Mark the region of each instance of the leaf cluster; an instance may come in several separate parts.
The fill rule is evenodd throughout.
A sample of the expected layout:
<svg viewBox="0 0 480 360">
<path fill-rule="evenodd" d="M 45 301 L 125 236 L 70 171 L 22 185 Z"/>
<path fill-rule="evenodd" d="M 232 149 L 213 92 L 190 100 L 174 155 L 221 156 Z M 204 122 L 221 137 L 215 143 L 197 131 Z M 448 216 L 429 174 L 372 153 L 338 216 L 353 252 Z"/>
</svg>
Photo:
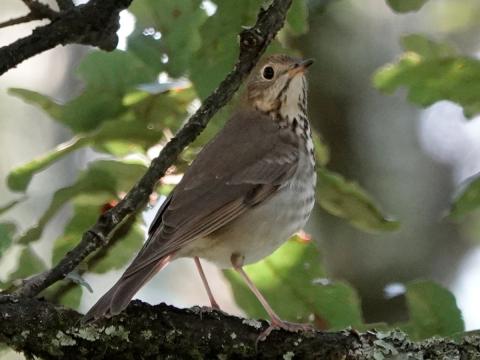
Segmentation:
<svg viewBox="0 0 480 360">
<path fill-rule="evenodd" d="M 27 89 L 10 89 L 10 93 L 43 110 L 53 120 L 70 131 L 72 138 L 48 152 L 12 170 L 6 178 L 10 191 L 26 193 L 25 197 L 1 207 L 0 214 L 9 210 L 20 201 L 28 200 L 28 187 L 33 177 L 73 152 L 88 148 L 102 154 L 103 159 L 90 162 L 85 170 L 79 171 L 75 183 L 55 191 L 48 206 L 34 226 L 20 234 L 12 223 L 0 222 L 0 257 L 16 246 L 21 248 L 16 269 L 2 287 L 15 286 L 15 281 L 46 269 L 46 265 L 32 248 L 54 216 L 67 205 L 74 209 L 61 235 L 54 242 L 50 261 L 55 264 L 78 242 L 82 234 L 104 212 L 116 204 L 146 170 L 152 150 L 162 146 L 182 125 L 202 99 L 210 93 L 233 65 L 237 54 L 237 35 L 242 26 L 253 23 L 261 0 L 246 0 L 241 3 L 222 1 L 212 2 L 214 13 L 198 0 L 134 1 L 130 9 L 136 20 L 135 30 L 129 37 L 127 50 L 108 53 L 93 51 L 84 58 L 76 71 L 85 86 L 81 94 L 63 104 L 49 97 Z M 312 321 L 322 329 L 337 329 L 349 326 L 364 328 L 359 297 L 350 284 L 329 280 L 314 245 L 293 239 L 268 258 L 249 268 L 251 276 L 282 316 L 293 321 Z M 410 87 L 410 100 L 423 105 L 427 105 L 447 97 L 462 104 L 469 115 L 479 110 L 478 99 L 468 96 L 477 90 L 476 80 L 469 83 L 470 88 L 464 91 L 459 87 L 467 79 L 476 79 L 480 68 L 475 60 L 458 56 L 446 45 L 433 42 L 417 35 L 404 38 L 406 53 L 398 63 L 386 66 L 375 75 L 375 85 L 385 91 L 392 91 L 402 85 Z M 318 169 L 317 204 L 323 210 L 364 231 L 374 232 L 395 230 L 400 224 L 384 214 L 367 193 L 359 185 L 328 169 L 328 148 L 319 134 L 315 134 Z M 124 222 L 109 240 L 108 246 L 86 260 L 84 266 L 47 290 L 46 297 L 77 308 L 83 290 L 88 287 L 80 276 L 86 272 L 102 273 L 125 266 L 144 241 L 144 226 L 140 213 Z M 453 298 L 446 290 L 430 282 L 407 283 L 406 294 L 411 319 L 405 323 L 392 325 L 404 329 L 418 339 L 434 335 L 449 335 L 463 330 L 463 321 Z M 288 40 L 307 31 L 307 7 L 304 1 L 295 0 L 289 13 L 286 26 L 271 47 L 271 52 L 295 53 Z M 228 109 L 220 113 L 196 141 L 184 151 L 171 171 L 170 175 L 180 175 L 202 147 L 224 123 L 228 114 Z M 251 316 L 264 318 L 263 310 L 234 273 L 225 272 L 237 302 Z M 456 216 L 480 206 L 479 184 L 476 179 L 458 196 L 453 209 Z M 417 10 L 426 1 L 388 1 L 397 12 Z M 160 182 L 157 189 L 160 198 L 171 190 L 171 184 Z M 438 72 L 447 73 L 447 79 L 438 79 Z"/>
</svg>

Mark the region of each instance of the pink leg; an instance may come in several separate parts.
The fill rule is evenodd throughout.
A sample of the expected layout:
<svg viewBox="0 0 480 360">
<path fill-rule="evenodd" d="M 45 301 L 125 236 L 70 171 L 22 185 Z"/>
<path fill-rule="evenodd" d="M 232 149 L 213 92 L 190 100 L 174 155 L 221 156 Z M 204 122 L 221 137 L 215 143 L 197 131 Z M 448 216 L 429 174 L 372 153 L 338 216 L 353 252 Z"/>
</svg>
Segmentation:
<svg viewBox="0 0 480 360">
<path fill-rule="evenodd" d="M 195 264 L 202 280 L 204 286 L 207 292 L 211 305 L 212 309 L 220 310 L 220 308 L 214 297 L 210 288 L 206 277 L 199 259 L 198 257 L 194 257 Z"/>
<path fill-rule="evenodd" d="M 297 332 L 300 331 L 314 331 L 314 327 L 309 324 L 299 324 L 289 323 L 282 320 L 280 318 L 271 307 L 265 298 L 251 280 L 243 269 L 243 257 L 232 255 L 231 260 L 232 264 L 234 268 L 243 278 L 247 285 L 257 298 L 264 308 L 270 317 L 271 321 L 270 326 L 259 336 L 258 340 L 263 340 L 269 335 L 271 331 L 280 328 L 289 331 Z"/>
</svg>

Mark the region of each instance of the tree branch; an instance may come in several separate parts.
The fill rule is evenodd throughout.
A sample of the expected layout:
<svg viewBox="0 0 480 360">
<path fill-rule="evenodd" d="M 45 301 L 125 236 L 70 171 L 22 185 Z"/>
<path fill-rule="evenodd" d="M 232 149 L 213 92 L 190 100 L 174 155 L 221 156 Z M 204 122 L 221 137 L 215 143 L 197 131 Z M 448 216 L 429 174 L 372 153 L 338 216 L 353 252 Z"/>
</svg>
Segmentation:
<svg viewBox="0 0 480 360">
<path fill-rule="evenodd" d="M 2 28 L 28 22 L 35 20 L 48 19 L 53 20 L 57 18 L 59 14 L 46 5 L 33 0 L 22 0 L 25 4 L 30 10 L 29 14 L 19 17 L 10 19 L 0 23 L 0 28 Z"/>
<path fill-rule="evenodd" d="M 24 4 L 28 7 L 31 13 L 32 14 L 36 14 L 37 16 L 41 16 L 44 18 L 48 18 L 52 20 L 53 20 L 58 17 L 58 13 L 53 10 L 47 5 L 39 2 L 40 1 L 34 0 L 22 0 Z"/>
<path fill-rule="evenodd" d="M 10 19 L 0 23 L 0 28 L 4 28 L 6 27 L 15 25 L 28 22 L 35 20 L 43 19 L 43 17 L 39 18 L 35 15 L 31 13 L 27 14 L 27 15 L 15 18 Z"/>
<path fill-rule="evenodd" d="M 90 254 L 98 248 L 106 244 L 110 235 L 116 226 L 144 206 L 158 181 L 165 173 L 185 147 L 191 143 L 201 132 L 215 113 L 228 102 L 255 65 L 271 41 L 282 27 L 292 0 L 274 0 L 267 10 L 261 9 L 258 15 L 256 23 L 253 27 L 244 29 L 240 34 L 240 50 L 238 60 L 234 68 L 221 83 L 217 89 L 204 101 L 202 105 L 178 133 L 162 150 L 158 157 L 153 160 L 149 168 L 145 174 L 116 206 L 101 216 L 95 225 L 84 234 L 80 243 L 73 249 L 52 269 L 28 279 L 21 288 L 16 291 L 16 295 L 34 296 L 55 282 L 62 279 Z"/>
<path fill-rule="evenodd" d="M 61 11 L 62 9 L 62 11 L 70 9 L 74 7 L 74 4 L 72 0 L 56 0 L 58 6 Z"/>
<path fill-rule="evenodd" d="M 187 359 L 195 358 L 218 359 L 236 358 L 247 359 L 346 359 L 476 359 L 480 353 L 480 335 L 468 336 L 458 343 L 448 339 L 431 339 L 418 343 L 410 341 L 406 335 L 399 331 L 384 332 L 370 331 L 361 334 L 351 330 L 330 333 L 324 332 L 296 334 L 283 331 L 275 331 L 264 341 L 255 346 L 257 336 L 266 328 L 266 323 L 229 316 L 217 311 L 203 312 L 200 308 L 180 309 L 162 304 L 153 306 L 135 300 L 122 314 L 110 319 L 104 319 L 95 324 L 80 325 L 81 313 L 35 299 L 0 296 L 0 341 L 17 350 L 27 354 L 47 359 L 156 359 L 160 358 Z"/>
<path fill-rule="evenodd" d="M 11 44 L 0 48 L 0 75 L 29 58 L 42 52 L 53 48 L 59 45 L 74 44 L 72 43 L 96 46 L 107 51 L 115 50 L 118 40 L 116 33 L 119 27 L 119 12 L 127 8 L 133 0 L 91 0 L 83 5 L 65 8 L 67 1 L 60 1 L 63 12 L 57 13 L 45 5 L 33 0 L 23 0 L 33 13 L 45 15 L 41 18 L 47 17 L 53 21 L 46 25 L 35 28 L 29 36 L 17 40 Z"/>
</svg>

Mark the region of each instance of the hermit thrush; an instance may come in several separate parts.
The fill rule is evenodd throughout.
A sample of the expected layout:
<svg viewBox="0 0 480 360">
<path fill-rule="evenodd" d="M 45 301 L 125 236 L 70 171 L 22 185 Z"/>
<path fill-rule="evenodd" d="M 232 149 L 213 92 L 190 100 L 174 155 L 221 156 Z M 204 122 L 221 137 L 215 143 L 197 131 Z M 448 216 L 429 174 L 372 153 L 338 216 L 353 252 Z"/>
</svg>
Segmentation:
<svg viewBox="0 0 480 360">
<path fill-rule="evenodd" d="M 312 138 L 307 115 L 307 85 L 305 75 L 306 68 L 312 64 L 312 60 L 300 60 L 284 55 L 272 55 L 261 62 L 250 76 L 243 102 L 216 137 L 207 144 L 188 169 L 180 182 L 163 203 L 149 230 L 149 239 L 119 280 L 85 315 L 85 321 L 117 314 L 125 308 L 138 290 L 154 275 L 171 261 L 181 257 L 193 257 L 213 307 L 218 308 L 204 275 L 199 258 L 209 260 L 222 268 L 233 267 L 243 278 L 271 317 L 271 325 L 264 334 L 266 336 L 274 327 L 294 331 L 306 329 L 307 325 L 286 323 L 279 318 L 243 270 L 243 265 L 255 262 L 270 254 L 290 237 L 304 226 L 314 205 L 314 189 L 316 180 Z"/>
</svg>

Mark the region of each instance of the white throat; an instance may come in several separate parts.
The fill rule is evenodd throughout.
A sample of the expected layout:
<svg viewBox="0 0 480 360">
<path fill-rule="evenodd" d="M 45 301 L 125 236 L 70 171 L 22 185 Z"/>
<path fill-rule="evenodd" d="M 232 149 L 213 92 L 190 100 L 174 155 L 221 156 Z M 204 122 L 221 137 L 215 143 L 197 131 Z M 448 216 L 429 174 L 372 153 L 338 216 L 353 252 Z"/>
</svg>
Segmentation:
<svg viewBox="0 0 480 360">
<path fill-rule="evenodd" d="M 288 88 L 284 95 L 281 108 L 279 110 L 281 117 L 291 122 L 294 118 L 298 119 L 301 114 L 305 112 L 306 106 L 305 90 L 304 90 L 306 85 L 304 76 L 299 76 L 297 75 L 290 80 L 290 83 Z M 302 109 L 302 104 L 305 104 L 304 107 L 305 109 Z"/>
<path fill-rule="evenodd" d="M 307 116 L 307 97 L 306 80 L 304 76 L 296 76 L 291 81 L 282 103 L 283 104 L 279 110 L 280 115 L 283 120 L 286 121 L 286 125 L 292 128 L 300 137 L 304 139 L 304 145 L 309 156 L 309 160 L 313 168 L 315 165 L 314 146 Z"/>
</svg>

